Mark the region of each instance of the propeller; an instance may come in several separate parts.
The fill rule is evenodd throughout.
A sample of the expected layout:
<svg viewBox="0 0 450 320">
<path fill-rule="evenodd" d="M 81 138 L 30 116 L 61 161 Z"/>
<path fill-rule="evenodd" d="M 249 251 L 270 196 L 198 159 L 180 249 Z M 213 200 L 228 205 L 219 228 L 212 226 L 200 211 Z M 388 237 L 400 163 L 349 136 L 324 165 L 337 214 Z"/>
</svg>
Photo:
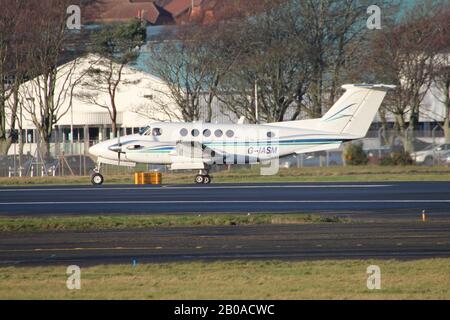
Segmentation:
<svg viewBox="0 0 450 320">
<path fill-rule="evenodd" d="M 120 128 L 118 131 L 117 144 L 113 146 L 109 147 L 110 150 L 117 153 L 118 157 L 118 164 L 120 167 L 121 159 L 121 155 L 123 152 L 122 148 L 123 144 L 121 143 L 121 139 Z"/>
<path fill-rule="evenodd" d="M 120 166 L 121 159 L 122 147 L 121 140 L 120 142 L 121 132 L 119 128 L 118 133 L 118 149 L 119 147 L 118 152 L 118 165 Z"/>
</svg>

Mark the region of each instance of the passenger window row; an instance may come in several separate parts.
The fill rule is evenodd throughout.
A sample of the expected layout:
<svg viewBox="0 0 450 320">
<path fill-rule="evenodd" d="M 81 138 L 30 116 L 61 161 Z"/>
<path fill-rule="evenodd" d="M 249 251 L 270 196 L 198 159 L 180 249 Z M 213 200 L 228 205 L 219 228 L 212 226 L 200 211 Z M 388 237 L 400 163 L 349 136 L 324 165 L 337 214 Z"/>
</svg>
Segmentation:
<svg viewBox="0 0 450 320">
<path fill-rule="evenodd" d="M 224 134 L 222 130 L 218 129 L 214 132 L 215 137 L 221 138 Z M 184 128 L 180 130 L 180 135 L 184 137 L 188 136 L 189 132 L 186 128 Z M 193 137 L 197 137 L 200 136 L 200 132 L 198 129 L 194 129 L 190 132 Z M 202 134 L 203 134 L 204 137 L 209 137 L 212 135 L 212 131 L 209 129 L 205 129 Z M 225 132 L 226 136 L 230 138 L 234 137 L 235 133 L 233 132 L 235 131 L 229 130 Z"/>
<path fill-rule="evenodd" d="M 206 129 L 202 132 L 204 137 L 209 137 L 212 135 L 212 131 L 210 129 Z M 184 128 L 180 130 L 180 134 L 183 138 L 184 137 L 188 136 L 189 132 L 186 128 Z M 214 132 L 215 137 L 219 138 L 223 136 L 224 134 L 222 130 L 218 129 Z M 193 137 L 197 137 L 200 136 L 200 132 L 198 129 L 194 129 L 190 132 Z M 225 134 L 228 138 L 232 138 L 235 134 L 233 130 L 227 130 Z M 275 137 L 275 133 L 271 132 L 267 132 L 267 137 L 269 138 L 273 138 Z"/>
</svg>

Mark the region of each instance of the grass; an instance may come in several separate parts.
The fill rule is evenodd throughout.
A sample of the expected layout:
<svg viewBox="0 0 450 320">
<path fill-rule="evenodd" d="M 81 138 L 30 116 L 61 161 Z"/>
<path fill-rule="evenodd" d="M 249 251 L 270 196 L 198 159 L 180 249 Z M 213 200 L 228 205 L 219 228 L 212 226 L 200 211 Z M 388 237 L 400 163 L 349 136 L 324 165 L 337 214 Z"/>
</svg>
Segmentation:
<svg viewBox="0 0 450 320">
<path fill-rule="evenodd" d="M 268 261 L 238 261 L 205 263 L 199 262 L 158 264 L 112 265 L 81 268 L 81 290 L 70 290 L 66 288 L 67 275 L 65 266 L 39 267 L 14 267 L 0 268 L 0 299 L 450 299 L 450 259 L 430 259 L 428 260 L 406 261 L 389 260 L 385 261 L 357 260 L 296 262 Z M 366 284 L 368 275 L 366 271 L 369 265 L 378 265 L 381 269 L 381 290 L 368 290 Z"/>
<path fill-rule="evenodd" d="M 214 178 L 214 182 L 221 183 L 240 183 L 263 182 L 369 182 L 392 181 L 450 181 L 450 167 L 442 166 L 431 167 L 419 166 L 348 166 L 344 167 L 304 168 L 280 169 L 277 175 L 271 176 L 262 176 L 258 167 L 250 169 L 235 169 L 228 171 L 223 171 L 212 174 Z M 6 186 L 17 185 L 41 185 L 90 184 L 90 177 L 36 177 L 34 178 L 24 177 L 22 178 L 0 178 L 0 185 Z M 193 183 L 194 172 L 188 172 L 186 173 L 164 173 L 163 178 L 164 184 L 189 184 Z M 133 178 L 131 172 L 129 175 L 106 175 L 106 183 L 111 184 L 133 184 Z"/>
<path fill-rule="evenodd" d="M 77 231 L 139 229 L 157 227 L 193 227 L 247 225 L 278 224 L 297 224 L 320 223 L 343 223 L 350 220 L 336 217 L 324 217 L 315 215 L 295 214 L 265 214 L 249 215 L 227 214 L 218 214 L 214 215 L 170 215 L 148 216 L 93 216 L 71 217 L 48 217 L 34 218 L 30 217 L 16 218 L 0 218 L 0 231 L 5 232 L 30 232 L 53 231 Z"/>
</svg>

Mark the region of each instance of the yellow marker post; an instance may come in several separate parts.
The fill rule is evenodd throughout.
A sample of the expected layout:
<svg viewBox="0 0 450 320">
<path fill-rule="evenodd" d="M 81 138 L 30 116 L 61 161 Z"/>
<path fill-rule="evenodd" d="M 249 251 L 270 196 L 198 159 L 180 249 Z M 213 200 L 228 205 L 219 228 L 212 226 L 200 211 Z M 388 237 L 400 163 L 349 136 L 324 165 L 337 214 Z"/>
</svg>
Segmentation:
<svg viewBox="0 0 450 320">
<path fill-rule="evenodd" d="M 134 174 L 134 181 L 136 185 L 158 185 L 162 184 L 162 174 L 157 172 L 153 172 L 149 173 L 140 172 Z"/>
<path fill-rule="evenodd" d="M 139 173 L 135 173 L 134 177 L 135 183 L 136 185 L 140 185 L 144 184 L 144 173 L 138 172 Z"/>
</svg>

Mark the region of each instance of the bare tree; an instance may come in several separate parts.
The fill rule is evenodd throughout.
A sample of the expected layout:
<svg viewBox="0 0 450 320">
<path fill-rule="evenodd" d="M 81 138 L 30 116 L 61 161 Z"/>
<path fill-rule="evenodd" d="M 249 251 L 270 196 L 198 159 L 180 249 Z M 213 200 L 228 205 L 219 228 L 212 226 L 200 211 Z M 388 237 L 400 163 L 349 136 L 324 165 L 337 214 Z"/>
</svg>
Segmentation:
<svg viewBox="0 0 450 320">
<path fill-rule="evenodd" d="M 258 97 L 262 121 L 281 121 L 306 115 L 313 118 L 321 116 L 325 104 L 332 105 L 336 99 L 337 93 L 343 80 L 347 78 L 349 62 L 354 60 L 360 53 L 357 49 L 363 46 L 366 34 L 367 8 L 371 1 L 359 0 L 313 0 L 297 1 L 292 0 L 281 2 L 256 15 L 251 19 L 241 20 L 241 33 L 236 33 L 236 37 L 243 38 L 243 55 L 225 82 L 228 87 L 223 90 L 228 93 L 223 100 L 231 111 L 254 121 L 255 107 L 254 89 L 256 80 L 258 84 Z"/>
<path fill-rule="evenodd" d="M 0 155 L 6 155 L 13 141 L 14 131 L 18 119 L 17 112 L 19 103 L 18 94 L 18 90 L 19 86 L 23 80 L 25 73 L 24 51 L 26 51 L 27 40 L 24 28 L 25 23 L 24 16 L 26 1 L 22 0 L 11 0 L 13 1 L 0 0 L 0 6 L 2 9 L 0 12 Z"/>
<path fill-rule="evenodd" d="M 446 62 L 446 66 L 442 66 L 437 74 L 435 78 L 435 84 L 437 88 L 440 93 L 440 97 L 436 97 L 443 100 L 440 101 L 443 103 L 445 109 L 444 118 L 442 125 L 444 132 L 446 142 L 449 143 L 450 141 L 450 62 L 447 54 Z"/>
<path fill-rule="evenodd" d="M 235 51 L 240 53 L 238 63 L 234 64 L 222 85 L 222 94 L 220 98 L 227 108 L 239 117 L 243 116 L 252 122 L 256 122 L 255 102 L 255 84 L 258 88 L 259 114 L 261 121 L 275 122 L 285 120 L 288 108 L 294 105 L 298 106 L 309 86 L 311 65 L 307 58 L 309 54 L 304 35 L 307 31 L 304 24 L 299 23 L 299 5 L 291 1 L 268 9 L 264 14 L 257 15 L 252 19 L 241 20 L 239 29 L 232 34 L 241 40 L 235 44 L 241 48 Z M 296 112 L 290 117 L 295 118 L 300 112 Z"/>
<path fill-rule="evenodd" d="M 150 52 L 150 56 L 148 62 L 150 69 L 168 85 L 168 91 L 163 90 L 158 93 L 175 102 L 184 121 L 196 121 L 201 119 L 201 112 L 200 100 L 208 75 L 208 65 L 205 61 L 206 55 L 206 44 L 189 37 L 190 34 L 188 30 L 178 32 L 176 40 L 153 45 L 149 48 Z"/>
<path fill-rule="evenodd" d="M 47 1 L 27 1 L 26 8 L 26 26 L 32 40 L 27 55 L 28 76 L 33 79 L 21 86 L 21 91 L 24 109 L 31 115 L 31 119 L 36 128 L 40 138 L 39 149 L 43 158 L 48 158 L 50 154 L 50 140 L 56 123 L 68 110 L 64 107 L 76 61 L 63 67 L 59 67 L 68 56 L 64 46 L 70 34 L 66 28 L 67 14 L 67 8 L 73 1 L 65 0 L 49 0 Z"/>
<path fill-rule="evenodd" d="M 445 109 L 444 118 L 442 125 L 444 132 L 446 142 L 450 142 L 450 26 L 448 22 L 450 19 L 450 5 L 448 6 L 443 6 L 438 15 L 431 20 L 433 22 L 437 31 L 434 43 L 433 48 L 437 55 L 437 63 L 435 69 L 435 74 L 433 78 L 434 84 L 440 94 L 435 97 L 443 104 Z"/>
<path fill-rule="evenodd" d="M 107 110 L 111 120 L 113 137 L 117 135 L 117 125 L 118 107 L 116 101 L 117 92 L 120 85 L 128 82 L 124 80 L 124 69 L 126 65 L 136 60 L 139 54 L 139 49 L 143 44 L 146 38 L 146 31 L 141 21 L 136 18 L 127 23 L 106 27 L 93 35 L 93 41 L 94 45 L 91 50 L 102 58 L 96 60 L 89 68 L 87 72 L 87 76 L 82 83 L 82 87 L 88 90 L 83 94 L 78 94 L 82 100 Z M 105 101 L 102 94 L 108 95 L 108 101 Z"/>
<path fill-rule="evenodd" d="M 402 24 L 392 26 L 378 33 L 373 42 L 371 64 L 378 80 L 392 83 L 397 85 L 397 90 L 390 98 L 385 106 L 395 117 L 397 127 L 404 141 L 405 151 L 414 151 L 414 131 L 417 127 L 422 102 L 433 82 L 439 58 L 438 52 L 435 48 L 436 37 L 441 33 L 432 21 L 441 7 L 428 2 L 419 4 L 408 13 Z"/>
<path fill-rule="evenodd" d="M 169 92 L 161 92 L 176 103 L 183 120 L 188 121 L 204 120 L 209 123 L 212 119 L 213 102 L 220 100 L 234 107 L 230 100 L 223 98 L 229 96 L 229 90 L 233 91 L 232 97 L 236 95 L 236 90 L 228 86 L 231 82 L 229 76 L 233 70 L 237 71 L 242 64 L 252 45 L 246 42 L 249 38 L 242 29 L 247 26 L 248 15 L 263 12 L 285 1 L 251 0 L 247 1 L 233 0 L 225 3 L 219 2 L 214 6 L 215 20 L 204 24 L 203 18 L 192 21 L 190 25 L 184 27 L 177 32 L 172 41 L 155 44 L 150 48 L 149 65 L 151 70 L 169 85 Z M 153 105 L 148 108 L 158 108 Z M 252 44 L 257 40 L 251 39 Z M 246 86 L 242 91 L 247 91 Z"/>
</svg>

